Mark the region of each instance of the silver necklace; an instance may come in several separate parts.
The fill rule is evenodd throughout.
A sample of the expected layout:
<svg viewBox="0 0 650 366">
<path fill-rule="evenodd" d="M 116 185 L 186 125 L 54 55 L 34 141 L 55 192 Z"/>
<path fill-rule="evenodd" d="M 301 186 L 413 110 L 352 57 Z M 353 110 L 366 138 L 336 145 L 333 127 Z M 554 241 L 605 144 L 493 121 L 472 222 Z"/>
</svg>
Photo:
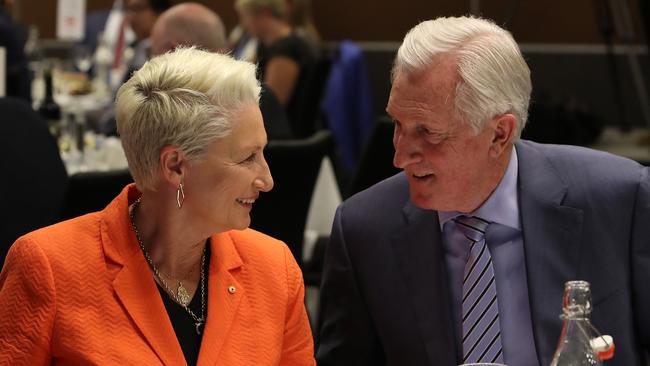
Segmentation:
<svg viewBox="0 0 650 366">
<path fill-rule="evenodd" d="M 202 333 L 205 322 L 205 279 L 204 272 L 206 248 L 204 246 L 201 262 L 200 282 L 201 290 L 201 316 L 199 317 L 188 307 L 189 301 L 189 296 L 186 289 L 183 287 L 181 282 L 179 280 L 178 294 L 171 290 L 166 281 L 162 278 L 161 273 L 149 254 L 144 245 L 135 223 L 135 212 L 141 201 L 141 196 L 132 205 L 129 215 L 132 227 L 139 245 L 147 261 L 153 272 L 154 276 L 172 298 L 176 302 L 184 308 L 188 314 L 192 317 L 195 322 L 195 329 L 198 335 Z"/>
</svg>

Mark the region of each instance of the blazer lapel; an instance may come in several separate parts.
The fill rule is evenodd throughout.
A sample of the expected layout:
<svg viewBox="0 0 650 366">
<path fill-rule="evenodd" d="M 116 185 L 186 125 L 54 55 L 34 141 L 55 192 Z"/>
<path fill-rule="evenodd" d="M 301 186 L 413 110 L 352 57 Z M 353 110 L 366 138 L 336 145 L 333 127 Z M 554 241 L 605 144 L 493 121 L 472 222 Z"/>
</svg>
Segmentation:
<svg viewBox="0 0 650 366">
<path fill-rule="evenodd" d="M 165 365 L 186 365 L 185 359 L 152 275 L 147 263 L 139 248 L 135 235 L 132 231 L 128 214 L 128 206 L 139 194 L 133 185 L 129 185 L 104 211 L 101 234 L 109 272 L 113 272 L 115 276 L 113 282 L 114 289 L 117 297 L 130 317 L 151 347 Z"/>
<path fill-rule="evenodd" d="M 146 339 L 164 364 L 169 365 L 186 365 L 185 359 L 159 293 L 148 266 L 143 257 L 139 255 L 131 258 L 125 265 L 114 281 L 115 292 L 127 311 Z"/>
<path fill-rule="evenodd" d="M 220 352 L 229 336 L 229 332 L 232 327 L 242 299 L 245 294 L 245 289 L 238 279 L 243 263 L 235 247 L 234 243 L 228 233 L 223 233 L 212 236 L 211 241 L 211 256 L 209 272 L 208 293 L 208 315 L 198 361 L 198 365 L 214 365 L 218 364 Z"/>
<path fill-rule="evenodd" d="M 410 298 L 418 320 L 416 325 L 424 341 L 430 365 L 456 365 L 456 351 L 454 334 L 452 330 L 451 315 L 449 306 L 446 273 L 441 249 L 441 238 L 437 215 L 434 211 L 420 209 L 409 202 L 404 208 L 406 226 L 392 238 L 392 244 L 396 259 L 407 290 L 411 294 Z"/>
<path fill-rule="evenodd" d="M 518 185 L 528 283 L 528 288 L 536 348 L 540 364 L 550 364 L 561 329 L 561 323 L 558 318 L 560 314 L 564 283 L 569 280 L 576 279 L 583 219 L 583 210 L 562 205 L 567 192 L 567 187 L 556 170 L 544 156 L 528 143 L 523 142 L 516 145 L 519 162 Z"/>
</svg>

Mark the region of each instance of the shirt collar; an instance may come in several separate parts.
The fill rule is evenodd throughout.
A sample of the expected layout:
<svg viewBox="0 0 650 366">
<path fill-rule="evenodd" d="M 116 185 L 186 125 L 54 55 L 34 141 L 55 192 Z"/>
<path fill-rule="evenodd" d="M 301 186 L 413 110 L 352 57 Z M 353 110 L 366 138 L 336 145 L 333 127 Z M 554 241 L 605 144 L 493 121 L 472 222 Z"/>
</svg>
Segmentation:
<svg viewBox="0 0 650 366">
<path fill-rule="evenodd" d="M 521 225 L 519 215 L 519 210 L 517 189 L 518 171 L 518 160 L 515 147 L 513 146 L 511 156 L 505 173 L 497 187 L 485 202 L 478 208 L 468 215 L 480 217 L 488 221 L 516 229 L 521 231 Z M 440 228 L 443 228 L 446 222 L 458 216 L 467 215 L 456 211 L 438 211 Z"/>
</svg>

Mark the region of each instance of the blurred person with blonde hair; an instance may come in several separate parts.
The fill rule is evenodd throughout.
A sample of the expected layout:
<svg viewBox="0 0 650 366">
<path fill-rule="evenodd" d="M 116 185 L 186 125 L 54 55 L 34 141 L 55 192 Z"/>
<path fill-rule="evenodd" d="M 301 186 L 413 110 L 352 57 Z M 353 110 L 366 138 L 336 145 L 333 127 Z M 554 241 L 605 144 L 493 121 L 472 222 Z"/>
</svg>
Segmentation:
<svg viewBox="0 0 650 366">
<path fill-rule="evenodd" d="M 10 250 L 0 277 L 0 359 L 2 364 L 23 365 L 50 364 L 199 365 L 315 365 L 311 333 L 304 305 L 304 287 L 301 272 L 286 244 L 249 228 L 251 209 L 261 193 L 271 190 L 274 183 L 262 152 L 267 140 L 258 105 L 260 88 L 254 65 L 222 55 L 190 48 L 181 48 L 149 60 L 117 93 L 117 127 L 135 184 L 128 185 L 105 209 L 32 232 L 18 239 Z"/>
<path fill-rule="evenodd" d="M 302 37 L 317 51 L 320 45 L 321 37 L 313 20 L 312 11 L 312 0 L 285 0 L 287 9 L 287 17 L 296 34 Z"/>
<path fill-rule="evenodd" d="M 301 125 L 311 122 L 301 120 L 305 103 L 304 98 L 309 88 L 309 84 L 315 61 L 314 51 L 302 37 L 296 34 L 287 19 L 287 8 L 285 0 L 235 0 L 235 7 L 240 17 L 241 24 L 250 35 L 258 40 L 258 47 L 256 51 L 256 57 L 258 65 L 258 78 L 266 84 L 275 94 L 280 102 L 284 106 L 291 125 L 295 133 L 300 134 Z"/>
</svg>

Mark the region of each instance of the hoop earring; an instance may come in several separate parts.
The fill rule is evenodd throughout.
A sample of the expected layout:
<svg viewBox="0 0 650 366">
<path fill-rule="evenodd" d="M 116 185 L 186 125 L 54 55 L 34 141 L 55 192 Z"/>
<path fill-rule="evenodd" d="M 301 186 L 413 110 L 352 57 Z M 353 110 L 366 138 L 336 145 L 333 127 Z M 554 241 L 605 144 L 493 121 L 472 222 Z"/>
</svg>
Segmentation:
<svg viewBox="0 0 650 366">
<path fill-rule="evenodd" d="M 181 209 L 185 198 L 183 187 L 183 183 L 179 183 L 179 188 L 178 186 L 176 198 L 178 208 Z"/>
</svg>

